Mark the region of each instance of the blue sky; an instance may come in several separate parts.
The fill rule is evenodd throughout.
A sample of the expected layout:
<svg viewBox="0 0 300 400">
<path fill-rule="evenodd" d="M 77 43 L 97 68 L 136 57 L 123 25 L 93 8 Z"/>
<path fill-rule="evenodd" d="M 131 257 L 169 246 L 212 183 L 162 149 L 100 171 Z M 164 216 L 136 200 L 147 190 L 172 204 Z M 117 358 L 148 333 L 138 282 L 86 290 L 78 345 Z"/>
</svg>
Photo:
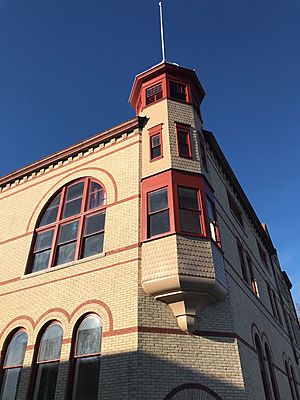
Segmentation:
<svg viewBox="0 0 300 400">
<path fill-rule="evenodd" d="M 261 220 L 267 223 L 284 269 L 288 272 L 294 284 L 293 293 L 296 301 L 300 302 L 300 234 L 299 211 L 300 185 L 299 173 L 300 157 L 300 0 L 164 0 L 164 7 L 167 60 L 195 69 L 207 93 L 202 109 L 206 129 L 213 131 L 230 163 Z M 2 175 L 134 116 L 134 112 L 127 102 L 134 76 L 138 73 L 161 61 L 159 27 L 158 2 L 153 0 L 131 1 L 112 0 L 108 2 L 92 0 L 0 0 L 0 131 L 2 146 L 0 169 Z"/>
</svg>

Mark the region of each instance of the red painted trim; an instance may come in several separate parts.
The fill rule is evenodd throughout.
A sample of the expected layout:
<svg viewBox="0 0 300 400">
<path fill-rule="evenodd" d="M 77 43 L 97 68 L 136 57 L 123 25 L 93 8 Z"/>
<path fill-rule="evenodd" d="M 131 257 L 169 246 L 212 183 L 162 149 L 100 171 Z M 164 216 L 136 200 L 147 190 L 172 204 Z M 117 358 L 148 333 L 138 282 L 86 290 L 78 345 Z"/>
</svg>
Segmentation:
<svg viewBox="0 0 300 400">
<path fill-rule="evenodd" d="M 153 127 L 148 130 L 149 136 L 149 158 L 150 162 L 156 161 L 157 160 L 163 158 L 163 145 L 162 130 L 162 126 L 163 124 L 162 123 Z M 160 155 L 152 158 L 152 151 L 155 147 L 159 147 L 157 146 L 152 147 L 152 138 L 155 136 L 159 136 L 160 140 L 160 145 L 159 143 L 160 149 Z"/>
<path fill-rule="evenodd" d="M 183 158 L 192 159 L 192 153 L 190 137 L 190 132 L 191 126 L 186 124 L 175 122 L 176 135 L 177 145 L 177 150 L 178 156 Z M 185 155 L 180 153 L 179 142 L 178 135 L 179 137 L 179 132 L 183 133 L 186 135 L 187 141 L 188 151 L 188 155 Z"/>
<path fill-rule="evenodd" d="M 47 177 L 46 179 L 36 182 L 21 189 L 12 193 L 8 194 L 5 196 L 1 197 L 2 193 L 0 193 L 0 201 L 4 199 L 15 195 L 23 191 L 52 179 L 56 179 L 59 176 L 64 175 L 67 177 L 69 175 L 65 175 L 71 171 L 81 172 L 80 171 L 94 168 L 82 168 L 82 167 L 90 164 L 89 160 L 85 162 L 72 168 L 68 169 L 68 171 L 57 173 L 58 171 L 55 169 L 50 170 L 48 173 L 55 172 L 55 175 Z M 94 158 L 93 162 L 100 160 L 113 154 L 135 145 L 141 142 L 141 138 L 129 144 L 102 155 Z M 140 133 L 137 133 L 123 140 L 125 141 L 134 138 L 132 137 L 140 136 Z M 95 153 L 90 153 L 83 158 L 86 158 L 95 155 Z M 75 160 L 71 163 L 75 163 L 82 160 L 82 158 Z M 60 168 L 66 167 L 70 167 L 70 163 L 62 166 Z M 99 151 L 106 150 L 108 148 L 104 148 Z M 55 186 L 57 185 L 52 185 Z"/>
<path fill-rule="evenodd" d="M 116 254 L 120 252 L 126 251 L 137 248 L 141 245 L 138 243 L 136 243 L 128 246 L 125 246 L 121 248 L 114 250 L 109 251 L 105 253 L 108 256 L 114 254 Z"/>
<path fill-rule="evenodd" d="M 112 331 L 113 329 L 113 316 L 111 310 L 107 304 L 100 300 L 94 299 L 83 302 L 78 306 L 77 306 L 70 315 L 70 319 L 72 319 L 77 312 L 82 308 L 87 306 L 88 305 L 95 305 L 93 304 L 99 305 L 105 309 L 107 313 L 109 321 L 109 331 Z"/>
</svg>

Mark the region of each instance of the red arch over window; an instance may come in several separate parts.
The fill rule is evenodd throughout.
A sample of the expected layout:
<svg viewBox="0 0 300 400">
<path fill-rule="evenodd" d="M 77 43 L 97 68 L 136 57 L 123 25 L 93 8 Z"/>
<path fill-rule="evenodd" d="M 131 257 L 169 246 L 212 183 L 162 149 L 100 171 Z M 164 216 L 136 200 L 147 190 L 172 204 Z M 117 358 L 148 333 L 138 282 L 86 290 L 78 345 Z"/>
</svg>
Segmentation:
<svg viewBox="0 0 300 400">
<path fill-rule="evenodd" d="M 26 273 L 36 272 L 42 270 L 90 256 L 101 253 L 103 250 L 105 215 L 106 195 L 104 187 L 96 180 L 87 177 L 72 182 L 66 185 L 55 194 L 41 214 L 36 227 Z"/>
</svg>

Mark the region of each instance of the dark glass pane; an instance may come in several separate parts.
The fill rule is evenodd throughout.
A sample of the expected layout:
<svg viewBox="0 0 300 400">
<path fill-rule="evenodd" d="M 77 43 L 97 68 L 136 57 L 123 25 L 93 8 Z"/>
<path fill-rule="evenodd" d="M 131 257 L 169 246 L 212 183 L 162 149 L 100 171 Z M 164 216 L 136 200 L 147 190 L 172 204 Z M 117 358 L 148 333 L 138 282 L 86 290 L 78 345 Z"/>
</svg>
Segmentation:
<svg viewBox="0 0 300 400">
<path fill-rule="evenodd" d="M 66 203 L 65 206 L 63 216 L 63 218 L 66 218 L 75 215 L 79 214 L 81 210 L 82 198 L 77 198 L 79 199 L 76 199 Z"/>
<path fill-rule="evenodd" d="M 154 147 L 159 145 L 160 143 L 160 135 L 154 135 L 154 137 L 153 135 L 151 139 L 152 143 L 153 148 Z"/>
<path fill-rule="evenodd" d="M 51 203 L 48 207 L 43 216 L 41 220 L 39 225 L 40 227 L 52 223 L 56 221 L 59 204 L 61 195 L 59 194 Z"/>
<path fill-rule="evenodd" d="M 75 376 L 74 382 L 73 395 L 72 400 L 96 400 L 98 397 L 99 377 L 100 373 L 100 356 L 94 356 L 96 357 L 80 358 L 76 360 Z"/>
<path fill-rule="evenodd" d="M 35 246 L 35 251 L 40 251 L 38 250 L 46 249 L 50 248 L 52 244 L 52 241 L 54 230 L 53 229 L 40 233 L 37 234 Z"/>
<path fill-rule="evenodd" d="M 185 208 L 199 210 L 198 191 L 199 190 L 181 187 L 178 187 L 179 205 L 180 208 Z"/>
<path fill-rule="evenodd" d="M 98 214 L 87 217 L 85 227 L 85 235 L 87 235 L 101 231 L 105 230 L 104 229 L 105 219 L 105 213 L 100 213 L 102 214 Z"/>
<path fill-rule="evenodd" d="M 40 346 L 38 360 L 39 362 L 44 361 L 55 360 L 60 358 L 60 356 L 62 341 L 63 332 L 61 327 L 57 324 L 51 324 L 46 330 L 43 334 Z"/>
<path fill-rule="evenodd" d="M 91 354 L 100 353 L 101 349 L 101 345 L 102 325 L 100 319 L 94 316 L 90 316 L 83 320 L 83 321 L 79 327 L 77 337 L 77 344 L 76 355 L 87 355 Z"/>
<path fill-rule="evenodd" d="M 200 214 L 200 213 L 196 211 L 184 210 L 180 209 L 180 223 L 181 231 L 186 232 L 192 233 L 199 234 L 201 233 Z"/>
<path fill-rule="evenodd" d="M 63 243 L 73 240 L 75 240 L 77 237 L 78 225 L 79 221 L 78 220 L 61 226 L 58 243 L 60 244 Z"/>
<path fill-rule="evenodd" d="M 0 398 L 2 400 L 14 400 L 16 399 L 16 395 L 19 377 L 21 369 L 22 368 L 12 368 L 14 369 L 9 369 L 5 370 L 2 383 L 2 388 Z"/>
<path fill-rule="evenodd" d="M 187 145 L 188 143 L 188 134 L 187 132 L 183 132 L 179 131 L 178 134 L 178 143 L 183 145 Z"/>
<path fill-rule="evenodd" d="M 25 353 L 27 344 L 28 336 L 26 332 L 24 331 L 20 331 L 15 334 L 12 339 L 8 347 L 8 348 L 5 361 L 4 366 L 13 366 L 22 365 L 23 363 Z"/>
<path fill-rule="evenodd" d="M 102 233 L 87 237 L 84 239 L 84 243 L 83 254 L 82 256 L 83 258 L 102 253 L 103 249 L 103 246 L 104 234 Z"/>
<path fill-rule="evenodd" d="M 188 157 L 190 156 L 189 147 L 188 145 L 179 144 L 179 154 L 180 156 L 184 156 Z"/>
<path fill-rule="evenodd" d="M 105 204 L 105 193 L 102 187 L 102 186 L 95 182 L 92 182 L 90 186 L 89 197 L 88 205 L 88 209 L 92 209 L 98 207 Z"/>
<path fill-rule="evenodd" d="M 157 157 L 161 156 L 161 146 L 158 146 L 151 149 L 151 159 L 153 159 Z"/>
<path fill-rule="evenodd" d="M 51 250 L 47 250 L 42 252 L 34 254 L 34 259 L 32 268 L 32 272 L 36 272 L 48 268 L 49 259 Z"/>
<path fill-rule="evenodd" d="M 38 367 L 38 371 L 37 375 L 35 391 L 34 396 L 34 400 L 53 400 L 55 396 L 56 385 L 59 365 L 59 362 L 54 362 L 52 363 L 40 364 Z"/>
<path fill-rule="evenodd" d="M 213 203 L 209 200 L 211 199 L 207 198 L 207 205 L 208 213 L 208 217 L 210 221 L 216 221 L 215 214 L 215 209 Z"/>
<path fill-rule="evenodd" d="M 162 233 L 167 232 L 170 230 L 169 216 L 169 210 L 167 210 L 149 216 L 149 237 L 151 237 Z"/>
<path fill-rule="evenodd" d="M 83 192 L 84 184 L 85 183 L 81 182 L 80 183 L 73 185 L 72 186 L 68 188 L 67 195 L 66 201 L 67 199 L 67 201 L 81 197 L 82 197 Z"/>
<path fill-rule="evenodd" d="M 76 243 L 77 242 L 73 242 L 68 244 L 59 246 L 57 252 L 56 265 L 59 265 L 73 261 L 75 257 Z"/>
<path fill-rule="evenodd" d="M 173 82 L 170 82 L 170 94 L 173 98 L 185 101 L 186 99 L 186 87 L 185 85 Z"/>
<path fill-rule="evenodd" d="M 168 195 L 167 190 L 166 188 L 150 193 L 149 196 L 150 207 L 149 211 L 152 212 L 158 211 L 163 209 L 168 208 Z"/>
</svg>

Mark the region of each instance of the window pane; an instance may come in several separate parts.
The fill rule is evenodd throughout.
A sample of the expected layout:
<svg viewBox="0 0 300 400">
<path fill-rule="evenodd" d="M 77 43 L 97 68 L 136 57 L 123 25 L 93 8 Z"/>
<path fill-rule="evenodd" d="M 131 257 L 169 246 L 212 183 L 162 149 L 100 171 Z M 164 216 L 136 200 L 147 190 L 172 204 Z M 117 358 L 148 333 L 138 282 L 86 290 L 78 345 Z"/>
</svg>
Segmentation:
<svg viewBox="0 0 300 400">
<path fill-rule="evenodd" d="M 56 360 L 60 358 L 60 356 L 62 341 L 63 332 L 61 327 L 57 324 L 53 324 L 48 327 L 43 335 L 40 346 L 39 354 L 38 359 L 39 362 L 43 361 Z"/>
<path fill-rule="evenodd" d="M 186 132 L 178 131 L 178 143 L 184 145 L 188 145 L 188 133 Z"/>
<path fill-rule="evenodd" d="M 38 371 L 37 375 L 36 386 L 34 396 L 34 400 L 53 400 L 55 396 L 56 385 L 58 372 L 59 362 L 54 362 L 52 363 L 40 364 L 38 367 Z"/>
<path fill-rule="evenodd" d="M 207 203 L 208 213 L 208 217 L 210 221 L 216 221 L 215 213 L 215 209 L 213 204 L 209 198 L 207 196 Z"/>
<path fill-rule="evenodd" d="M 151 149 L 151 159 L 153 159 L 157 157 L 161 156 L 161 146 L 158 146 Z"/>
<path fill-rule="evenodd" d="M 38 250 L 46 249 L 50 248 L 52 244 L 52 240 L 54 231 L 52 228 L 51 230 L 37 234 L 35 246 L 35 251 L 40 251 Z"/>
<path fill-rule="evenodd" d="M 61 226 L 58 243 L 60 244 L 63 243 L 73 240 L 75 240 L 77 237 L 78 226 L 79 220 L 72 222 Z"/>
<path fill-rule="evenodd" d="M 185 156 L 189 157 L 190 156 L 189 147 L 188 145 L 180 144 L 179 145 L 179 155 L 181 156 Z"/>
<path fill-rule="evenodd" d="M 76 364 L 74 384 L 73 395 L 72 400 L 94 400 L 98 398 L 98 392 L 100 369 L 100 356 L 94 356 L 96 357 L 80 358 L 76 360 Z"/>
<path fill-rule="evenodd" d="M 167 232 L 170 230 L 169 216 L 169 210 L 167 210 L 149 216 L 149 236 L 151 237 L 162 233 Z"/>
<path fill-rule="evenodd" d="M 84 182 L 80 182 L 80 183 L 73 185 L 69 187 L 67 192 L 67 196 L 66 200 L 68 201 L 79 197 L 82 197 L 83 192 Z"/>
<path fill-rule="evenodd" d="M 39 227 L 44 226 L 48 224 L 52 223 L 56 221 L 59 204 L 61 196 L 60 193 L 51 203 L 48 207 L 43 216 L 39 224 Z"/>
<path fill-rule="evenodd" d="M 151 142 L 153 147 L 156 146 L 160 145 L 160 135 L 158 134 L 159 135 L 155 135 L 151 137 Z"/>
<path fill-rule="evenodd" d="M 105 204 L 105 196 L 104 198 L 105 193 L 102 187 L 102 186 L 95 182 L 92 182 L 90 186 L 89 197 L 88 205 L 88 209 L 92 209 L 98 207 Z"/>
<path fill-rule="evenodd" d="M 101 345 L 102 325 L 100 319 L 92 316 L 86 318 L 81 324 L 78 330 L 77 343 L 76 355 L 87 355 L 91 354 L 100 353 L 101 349 Z"/>
<path fill-rule="evenodd" d="M 180 212 L 180 226 L 182 231 L 192 233 L 198 234 L 202 233 L 200 221 L 200 213 L 196 211 L 186 210 L 181 209 Z"/>
<path fill-rule="evenodd" d="M 15 334 L 12 339 L 8 347 L 8 348 L 4 365 L 5 367 L 9 366 L 13 366 L 22 365 L 23 363 L 25 353 L 27 344 L 28 336 L 26 332 L 24 331 L 20 331 Z"/>
<path fill-rule="evenodd" d="M 182 208 L 186 208 L 190 209 L 199 210 L 198 191 L 199 190 L 181 187 L 178 187 L 179 203 L 179 207 Z"/>
<path fill-rule="evenodd" d="M 20 375 L 21 368 L 12 368 L 14 369 L 9 369 L 5 370 L 2 383 L 2 387 L 1 394 L 0 396 L 1 400 L 15 400 L 19 377 Z"/>
<path fill-rule="evenodd" d="M 149 194 L 150 210 L 148 211 L 153 212 L 167 208 L 168 208 L 168 195 L 167 190 L 166 188 L 151 193 Z"/>
<path fill-rule="evenodd" d="M 48 268 L 49 259 L 51 250 L 47 250 L 42 252 L 34 254 L 34 259 L 32 268 L 32 272 L 36 272 Z"/>
<path fill-rule="evenodd" d="M 57 265 L 59 265 L 73 261 L 75 257 L 76 243 L 77 242 L 73 242 L 68 244 L 59 246 L 57 252 L 56 266 Z"/>
<path fill-rule="evenodd" d="M 104 234 L 100 233 L 92 236 L 87 237 L 84 239 L 84 243 L 83 254 L 82 256 L 83 258 L 102 253 L 103 249 Z"/>
<path fill-rule="evenodd" d="M 105 213 L 101 213 L 101 214 L 92 215 L 86 219 L 85 230 L 85 235 L 87 235 L 101 231 L 105 230 L 104 229 L 105 217 Z"/>
<path fill-rule="evenodd" d="M 173 98 L 185 101 L 186 99 L 186 87 L 185 85 L 174 82 L 170 82 L 170 94 Z"/>
<path fill-rule="evenodd" d="M 70 216 L 76 215 L 80 213 L 81 209 L 82 198 L 77 198 L 79 199 L 76 199 L 66 203 L 63 215 L 63 218 L 66 218 Z"/>
</svg>

